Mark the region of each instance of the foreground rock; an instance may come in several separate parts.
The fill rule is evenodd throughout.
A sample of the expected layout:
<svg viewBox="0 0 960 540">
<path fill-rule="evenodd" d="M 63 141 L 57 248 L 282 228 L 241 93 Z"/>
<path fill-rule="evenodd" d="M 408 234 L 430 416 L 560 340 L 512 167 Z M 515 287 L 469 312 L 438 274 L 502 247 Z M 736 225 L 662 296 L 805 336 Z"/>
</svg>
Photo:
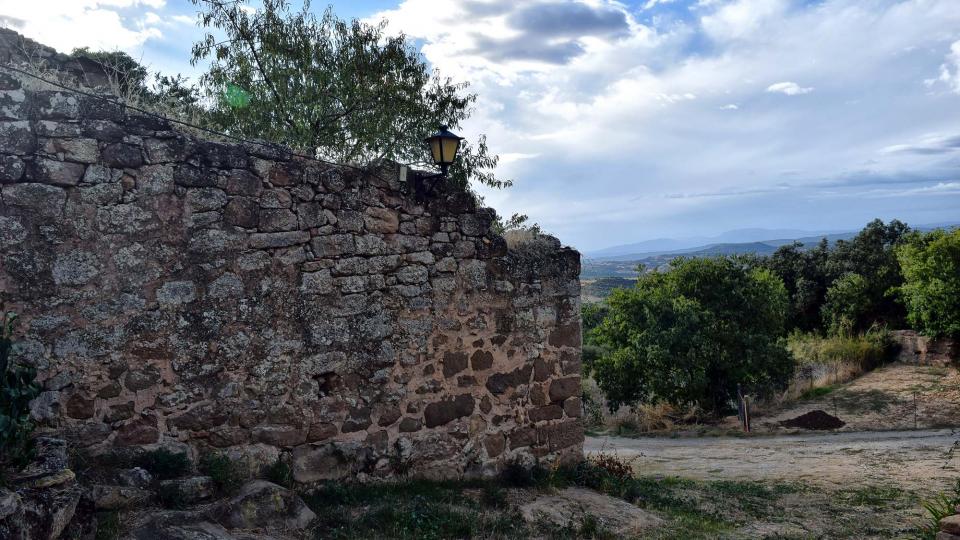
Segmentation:
<svg viewBox="0 0 960 540">
<path fill-rule="evenodd" d="M 264 480 L 256 480 L 246 484 L 239 493 L 215 512 L 218 522 L 232 529 L 258 529 L 301 530 L 306 528 L 317 516 L 311 511 L 295 492 Z"/>
<path fill-rule="evenodd" d="M 200 516 L 194 513 L 173 511 L 160 513 L 144 525 L 132 531 L 126 538 L 137 540 L 238 540 L 221 525 L 205 520 Z"/>
<path fill-rule="evenodd" d="M 619 537 L 633 537 L 663 524 L 662 520 L 651 513 L 625 501 L 590 490 L 581 488 L 566 488 L 553 495 L 546 495 L 538 497 L 532 501 L 521 506 L 520 511 L 529 523 L 544 519 L 560 527 L 583 523 L 588 516 L 596 518 L 602 528 Z"/>
</svg>

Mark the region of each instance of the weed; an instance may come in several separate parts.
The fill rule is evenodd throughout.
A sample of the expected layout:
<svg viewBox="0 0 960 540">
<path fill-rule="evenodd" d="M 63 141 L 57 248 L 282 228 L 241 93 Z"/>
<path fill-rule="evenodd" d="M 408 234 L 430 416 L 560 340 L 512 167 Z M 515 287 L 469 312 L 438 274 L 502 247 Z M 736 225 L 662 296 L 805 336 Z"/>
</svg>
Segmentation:
<svg viewBox="0 0 960 540">
<path fill-rule="evenodd" d="M 828 385 L 819 387 L 812 388 L 805 391 L 799 396 L 799 399 L 804 400 L 812 400 L 820 398 L 829 394 L 837 388 L 837 385 Z"/>
<path fill-rule="evenodd" d="M 891 486 L 868 486 L 860 488 L 843 489 L 836 492 L 835 497 L 843 503 L 855 506 L 880 507 L 887 506 L 889 503 L 898 499 L 903 496 L 903 490 L 897 487 Z"/>
<path fill-rule="evenodd" d="M 263 473 L 264 477 L 271 482 L 287 488 L 292 488 L 295 484 L 292 468 L 285 462 L 279 459 L 272 464 L 265 467 Z"/>
<path fill-rule="evenodd" d="M 943 518 L 956 513 L 956 508 L 960 503 L 960 480 L 957 480 L 956 484 L 950 492 L 942 493 L 931 499 L 922 502 L 921 505 L 927 513 L 927 522 L 920 527 L 920 535 L 923 540 L 932 540 L 937 536 L 939 529 L 939 522 Z"/>
<path fill-rule="evenodd" d="M 120 537 L 121 529 L 121 523 L 118 511 L 111 511 L 109 512 L 101 512 L 96 514 L 96 529 L 95 540 L 115 540 Z"/>
<path fill-rule="evenodd" d="M 507 507 L 508 503 L 506 493 L 502 487 L 493 483 L 489 483 L 483 486 L 481 494 L 481 501 L 485 506 L 502 509 Z"/>
<path fill-rule="evenodd" d="M 512 487 L 542 487 L 548 484 L 551 476 L 550 471 L 538 463 L 531 466 L 526 465 L 518 461 L 513 461 L 505 466 L 500 475 L 500 481 L 507 486 Z"/>
<path fill-rule="evenodd" d="M 234 461 L 224 454 L 218 453 L 213 453 L 202 456 L 199 465 L 199 470 L 210 477 L 216 485 L 219 492 L 227 494 L 233 494 L 239 489 L 247 478 L 247 474 L 245 469 L 242 464 Z"/>
</svg>

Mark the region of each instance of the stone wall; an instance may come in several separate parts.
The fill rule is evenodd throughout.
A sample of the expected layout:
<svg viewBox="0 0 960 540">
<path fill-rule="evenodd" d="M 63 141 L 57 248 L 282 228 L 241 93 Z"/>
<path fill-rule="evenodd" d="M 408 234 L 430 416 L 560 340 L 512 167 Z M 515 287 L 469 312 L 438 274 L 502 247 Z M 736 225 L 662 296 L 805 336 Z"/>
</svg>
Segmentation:
<svg viewBox="0 0 960 540">
<path fill-rule="evenodd" d="M 294 157 L 280 148 L 204 141 L 177 131 L 166 122 L 71 92 L 34 91 L 0 71 L 0 290 L 20 318 L 16 356 L 39 367 L 45 391 L 32 407 L 37 421 L 93 452 L 121 446 L 184 444 L 195 450 L 277 447 L 292 459 L 297 480 L 307 482 L 358 474 L 385 476 L 404 471 L 439 477 L 493 473 L 507 462 L 577 458 L 582 452 L 580 385 L 579 253 L 546 236 L 512 249 L 489 228 L 494 214 L 463 192 L 441 190 L 425 201 L 415 199 L 404 168 L 389 165 L 368 173 Z"/>
</svg>

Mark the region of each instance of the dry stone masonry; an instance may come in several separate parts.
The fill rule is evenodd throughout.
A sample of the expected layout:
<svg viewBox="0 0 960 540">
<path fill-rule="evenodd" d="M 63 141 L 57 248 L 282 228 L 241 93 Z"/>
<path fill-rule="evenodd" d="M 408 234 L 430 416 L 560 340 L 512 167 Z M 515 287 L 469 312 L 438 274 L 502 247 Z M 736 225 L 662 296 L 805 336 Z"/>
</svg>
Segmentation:
<svg viewBox="0 0 960 540">
<path fill-rule="evenodd" d="M 437 477 L 490 474 L 512 461 L 576 459 L 582 452 L 580 385 L 579 254 L 549 237 L 537 237 L 513 249 L 489 229 L 494 215 L 463 191 L 441 190 L 425 201 L 416 200 L 403 168 L 389 165 L 367 173 L 295 157 L 276 147 L 204 141 L 173 129 L 168 122 L 74 93 L 30 89 L 19 78 L 0 72 L 0 286 L 9 307 L 21 314 L 16 356 L 39 367 L 45 391 L 32 405 L 36 420 L 89 451 L 170 443 L 235 452 L 270 447 L 290 456 L 298 482 L 311 482 L 354 475 L 389 476 L 404 472 Z"/>
</svg>

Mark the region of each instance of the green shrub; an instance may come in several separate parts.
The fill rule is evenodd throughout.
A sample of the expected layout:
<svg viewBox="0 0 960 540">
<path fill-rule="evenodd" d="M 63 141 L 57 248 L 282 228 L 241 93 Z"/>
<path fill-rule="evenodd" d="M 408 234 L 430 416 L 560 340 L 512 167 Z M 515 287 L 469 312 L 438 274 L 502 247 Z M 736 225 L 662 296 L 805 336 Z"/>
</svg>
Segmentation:
<svg viewBox="0 0 960 540">
<path fill-rule="evenodd" d="M 289 488 L 294 487 L 295 482 L 292 469 L 288 464 L 280 459 L 278 459 L 273 464 L 266 466 L 263 472 L 266 479 L 278 485 Z"/>
<path fill-rule="evenodd" d="M 929 335 L 960 337 L 960 304 L 957 300 L 960 295 L 960 228 L 949 232 L 938 230 L 922 235 L 917 233 L 896 251 L 906 281 L 898 290 L 907 307 L 908 319 L 911 325 Z"/>
<path fill-rule="evenodd" d="M 787 347 L 799 365 L 847 363 L 854 364 L 864 370 L 869 370 L 893 359 L 897 351 L 897 346 L 887 329 L 880 327 L 874 327 L 864 334 L 856 335 L 836 335 L 824 337 L 813 334 L 794 333 L 787 339 Z"/>
<path fill-rule="evenodd" d="M 34 427 L 29 418 L 29 402 L 40 393 L 41 387 L 35 382 L 36 370 L 31 367 L 13 362 L 10 358 L 13 343 L 12 334 L 17 316 L 0 305 L 0 371 L 0 483 L 3 479 L 2 471 L 7 468 L 20 468 L 28 462 L 32 454 L 30 435 Z"/>
<path fill-rule="evenodd" d="M 241 464 L 232 460 L 224 454 L 220 453 L 211 453 L 203 456 L 200 461 L 199 466 L 199 470 L 211 478 L 221 493 L 231 494 L 237 492 L 247 478 L 247 472 L 245 467 Z"/>
</svg>

